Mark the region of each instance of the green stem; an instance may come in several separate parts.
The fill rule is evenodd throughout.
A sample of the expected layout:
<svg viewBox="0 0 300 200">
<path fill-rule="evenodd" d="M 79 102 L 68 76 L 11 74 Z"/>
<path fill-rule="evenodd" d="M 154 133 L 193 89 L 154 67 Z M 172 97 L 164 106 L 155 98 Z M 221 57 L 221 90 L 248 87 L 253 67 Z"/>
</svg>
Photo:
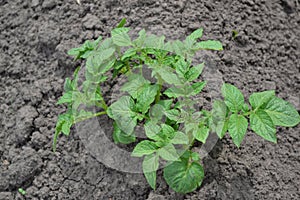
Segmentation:
<svg viewBox="0 0 300 200">
<path fill-rule="evenodd" d="M 95 113 L 92 115 L 87 117 L 81 118 L 75 121 L 74 122 L 73 124 L 86 120 L 94 117 L 100 116 L 108 113 L 105 111 L 100 111 L 102 112 Z"/>
<path fill-rule="evenodd" d="M 92 116 L 95 116 L 93 117 L 100 116 L 108 113 L 106 111 L 102 111 L 97 113 L 96 113 Z"/>
<path fill-rule="evenodd" d="M 155 97 L 155 103 L 158 103 L 160 101 L 160 97 L 163 83 L 163 80 L 159 74 L 157 74 L 157 83 L 159 86 L 159 88 Z"/>
<path fill-rule="evenodd" d="M 103 99 L 102 102 L 101 102 L 104 110 L 106 111 L 108 108 L 108 107 L 105 101 Z"/>
</svg>

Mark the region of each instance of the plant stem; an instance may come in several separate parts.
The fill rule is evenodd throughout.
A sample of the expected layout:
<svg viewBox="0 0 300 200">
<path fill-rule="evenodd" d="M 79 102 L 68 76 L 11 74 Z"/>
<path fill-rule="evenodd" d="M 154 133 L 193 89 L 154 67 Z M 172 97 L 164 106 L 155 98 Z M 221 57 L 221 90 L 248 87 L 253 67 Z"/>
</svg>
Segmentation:
<svg viewBox="0 0 300 200">
<path fill-rule="evenodd" d="M 95 113 L 92 115 L 87 117 L 81 118 L 74 122 L 74 124 L 88 119 L 99 116 L 106 114 L 108 113 L 105 111 L 100 111 L 102 112 Z"/>
<path fill-rule="evenodd" d="M 159 74 L 157 74 L 157 81 L 158 79 L 157 83 L 159 86 L 159 88 L 155 97 L 155 103 L 158 103 L 160 100 L 160 96 L 162 88 L 163 80 Z"/>
<path fill-rule="evenodd" d="M 95 112 L 94 117 L 99 116 L 106 114 L 108 113 L 106 111 L 102 111 L 97 113 L 96 114 Z"/>
<path fill-rule="evenodd" d="M 108 107 L 105 101 L 103 99 L 102 102 L 101 102 L 104 110 L 106 111 Z"/>
</svg>

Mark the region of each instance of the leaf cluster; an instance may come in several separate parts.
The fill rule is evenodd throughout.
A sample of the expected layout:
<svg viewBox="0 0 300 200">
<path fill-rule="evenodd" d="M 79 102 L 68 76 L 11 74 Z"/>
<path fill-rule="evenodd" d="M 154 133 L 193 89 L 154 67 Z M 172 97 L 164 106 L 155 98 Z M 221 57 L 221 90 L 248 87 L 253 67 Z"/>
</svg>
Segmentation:
<svg viewBox="0 0 300 200">
<path fill-rule="evenodd" d="M 136 126 L 141 125 L 144 129 L 147 139 L 138 143 L 132 152 L 132 156 L 143 157 L 143 172 L 152 189 L 156 189 L 156 173 L 160 165 L 163 169 L 163 176 L 171 188 L 177 192 L 188 193 L 200 186 L 204 177 L 204 171 L 198 154 L 192 151 L 195 140 L 205 144 L 210 133 L 216 133 L 221 139 L 228 132 L 235 145 L 239 147 L 246 133 L 250 118 L 250 128 L 258 135 L 271 142 L 276 142 L 276 126 L 284 126 L 291 127 L 297 125 L 300 120 L 298 112 L 287 102 L 275 96 L 275 91 L 265 91 L 251 94 L 248 105 L 241 91 L 231 84 L 224 84 L 221 89 L 224 99 L 214 101 L 212 111 L 195 109 L 195 105 L 200 103 L 190 99 L 200 93 L 208 82 L 199 80 L 205 63 L 193 64 L 192 59 L 196 52 L 202 50 L 223 50 L 222 44 L 218 41 L 212 40 L 201 41 L 203 30 L 199 29 L 193 32 L 182 41 L 165 41 L 165 37 L 148 34 L 144 29 L 139 32 L 137 38 L 132 39 L 129 34 L 130 29 L 124 26 L 126 21 L 122 20 L 118 26 L 111 31 L 111 37 L 104 39 L 100 37 L 94 41 L 86 41 L 81 47 L 72 49 L 68 53 L 78 59 L 85 59 L 85 79 L 79 86 L 78 75 L 79 68 L 75 71 L 73 80 L 66 78 L 63 96 L 59 99 L 58 104 L 67 104 L 67 111 L 58 117 L 54 139 L 54 151 L 58 137 L 61 133 L 68 135 L 73 124 L 96 116 L 106 114 L 114 121 L 113 125 L 114 129 L 113 136 L 115 143 L 129 144 L 136 141 Z M 120 89 L 126 94 L 110 105 L 107 105 L 102 94 L 101 85 L 105 81 L 120 77 L 125 76 L 127 81 Z M 84 109 L 81 105 L 86 107 L 95 106 L 100 110 L 96 114 Z M 144 77 L 143 71 L 146 68 L 151 71 L 152 82 Z M 163 165 L 161 161 L 168 163 Z"/>
</svg>

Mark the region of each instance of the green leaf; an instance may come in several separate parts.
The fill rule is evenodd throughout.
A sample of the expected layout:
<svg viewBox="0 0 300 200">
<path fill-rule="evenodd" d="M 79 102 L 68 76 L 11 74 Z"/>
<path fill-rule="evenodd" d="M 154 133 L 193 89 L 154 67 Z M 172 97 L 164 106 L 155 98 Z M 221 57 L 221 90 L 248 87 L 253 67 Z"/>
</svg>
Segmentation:
<svg viewBox="0 0 300 200">
<path fill-rule="evenodd" d="M 201 28 L 199 29 L 198 29 L 192 32 L 192 33 L 186 38 L 193 41 L 197 41 L 196 40 L 201 38 L 203 34 L 203 29 Z"/>
<path fill-rule="evenodd" d="M 160 133 L 161 129 L 157 124 L 152 121 L 147 121 L 144 126 L 145 132 L 147 137 L 150 139 L 157 141 L 161 139 L 158 134 Z"/>
<path fill-rule="evenodd" d="M 100 51 L 111 48 L 115 48 L 116 47 L 114 43 L 113 42 L 112 38 L 106 38 L 101 44 L 98 49 L 98 51 Z"/>
<path fill-rule="evenodd" d="M 238 31 L 234 30 L 232 30 L 232 38 L 235 39 L 238 35 Z"/>
<path fill-rule="evenodd" d="M 138 95 L 144 90 L 144 86 L 150 84 L 150 81 L 147 80 L 142 76 L 138 74 L 133 74 L 128 77 L 129 81 L 126 83 L 121 87 L 121 91 L 125 91 L 129 93 L 134 99 L 137 99 Z"/>
<path fill-rule="evenodd" d="M 134 56 L 135 54 L 136 56 L 137 51 L 136 53 L 136 49 L 129 49 L 125 52 L 124 53 L 121 58 L 122 62 L 123 61 Z"/>
<path fill-rule="evenodd" d="M 154 142 L 148 140 L 144 140 L 142 141 L 136 145 L 131 155 L 135 157 L 142 157 L 144 155 L 149 155 L 157 151 L 158 147 L 156 146 Z"/>
<path fill-rule="evenodd" d="M 171 143 L 174 144 L 188 144 L 189 142 L 189 140 L 186 134 L 182 133 L 184 132 L 177 131 L 176 133 L 175 131 L 175 136 L 171 139 Z"/>
<path fill-rule="evenodd" d="M 178 40 L 176 40 L 171 43 L 173 51 L 178 55 L 183 56 L 184 56 L 184 52 L 185 48 L 183 42 Z"/>
<path fill-rule="evenodd" d="M 194 83 L 191 85 L 193 90 L 194 91 L 190 94 L 193 95 L 199 94 L 206 85 L 207 83 L 207 81 L 202 81 L 204 82 L 198 82 Z"/>
<path fill-rule="evenodd" d="M 181 58 L 174 64 L 176 71 L 176 73 L 182 77 L 184 77 L 186 73 L 187 73 L 189 69 L 189 64 L 183 59 L 185 58 Z"/>
<path fill-rule="evenodd" d="M 151 187 L 151 188 L 155 190 L 156 186 L 156 171 L 158 170 L 159 164 L 159 158 L 158 156 L 154 154 L 146 155 L 143 161 L 142 168 L 143 166 L 143 171 L 147 181 Z"/>
<path fill-rule="evenodd" d="M 175 147 L 171 144 L 168 144 L 164 146 L 157 151 L 158 155 L 164 159 L 168 161 L 174 161 L 178 159 L 179 157 L 179 156 L 176 151 Z"/>
<path fill-rule="evenodd" d="M 57 139 L 61 132 L 66 135 L 69 135 L 71 126 L 72 126 L 74 119 L 72 113 L 63 113 L 65 114 L 60 114 L 58 117 L 56 125 L 55 132 L 53 140 L 53 149 L 54 153 L 56 151 L 56 147 Z"/>
<path fill-rule="evenodd" d="M 164 175 L 163 175 L 168 185 L 175 191 L 179 193 L 188 193 L 193 191 L 198 187 L 200 186 L 204 177 L 204 170 L 202 166 L 197 162 L 193 162 L 189 164 L 185 161 L 176 161 L 171 163 L 171 164 L 164 168 Z"/>
<path fill-rule="evenodd" d="M 68 50 L 67 54 L 71 56 L 75 56 L 77 59 L 81 57 L 79 56 L 83 53 L 80 52 L 84 52 L 84 48 L 82 51 L 80 48 L 73 48 L 69 50 Z"/>
<path fill-rule="evenodd" d="M 175 134 L 175 131 L 173 127 L 169 125 L 165 124 L 163 124 L 161 125 L 162 131 L 162 132 L 165 136 L 169 138 L 173 138 Z"/>
<path fill-rule="evenodd" d="M 74 119 L 74 117 L 72 113 L 64 113 L 66 114 L 62 114 L 58 116 L 58 118 L 56 126 L 56 130 L 57 132 L 61 132 L 66 135 L 69 135 L 71 126 L 72 126 Z"/>
<path fill-rule="evenodd" d="M 200 157 L 198 153 L 194 152 L 192 152 L 191 155 L 192 160 L 195 161 L 199 161 L 200 159 Z"/>
<path fill-rule="evenodd" d="M 97 70 L 98 75 L 97 73 L 98 77 L 99 77 L 97 82 L 99 82 L 99 83 L 104 81 L 103 79 L 107 78 L 103 76 L 100 76 L 105 73 L 111 69 L 111 67 L 112 69 L 116 60 L 114 58 L 113 60 L 109 60 L 101 64 L 98 71 Z"/>
<path fill-rule="evenodd" d="M 132 42 L 134 43 L 136 47 L 141 48 L 143 45 L 146 38 L 146 33 L 145 29 L 143 29 L 138 33 L 139 35 L 139 37 L 135 40 Z"/>
<path fill-rule="evenodd" d="M 199 121 L 198 123 L 196 122 L 186 122 L 184 126 L 186 134 L 187 133 L 191 131 L 193 132 L 196 131 L 197 131 L 199 125 Z"/>
<path fill-rule="evenodd" d="M 168 41 L 169 42 L 165 43 L 165 47 L 164 50 L 166 50 L 168 52 L 173 52 L 172 42 Z M 173 57 L 174 59 L 175 57 L 176 56 L 171 56 L 171 57 L 167 57 L 169 58 Z"/>
<path fill-rule="evenodd" d="M 277 142 L 276 135 L 276 129 L 271 118 L 270 117 L 265 111 L 261 110 L 257 110 L 255 113 L 251 113 L 250 118 L 250 126 L 252 130 L 260 136 L 267 140 L 275 143 Z"/>
<path fill-rule="evenodd" d="M 275 96 L 275 91 L 273 90 L 269 90 L 271 91 L 266 91 L 262 92 L 254 93 L 251 95 L 250 96 L 249 101 L 253 109 L 258 108 L 269 101 L 271 99 Z"/>
<path fill-rule="evenodd" d="M 157 122 L 161 120 L 163 118 L 165 109 L 162 105 L 158 104 L 156 104 L 154 105 L 150 108 L 150 110 L 149 114 L 151 121 Z"/>
<path fill-rule="evenodd" d="M 156 104 L 158 104 L 163 106 L 165 110 L 169 110 L 173 102 L 173 100 L 172 99 L 169 99 L 165 100 L 161 100 Z"/>
<path fill-rule="evenodd" d="M 73 75 L 74 79 L 72 80 L 69 79 L 71 78 L 66 78 L 64 85 L 64 90 L 66 93 L 72 91 L 77 90 L 78 75 L 80 68 L 81 67 L 77 67 L 76 70 L 75 70 Z"/>
<path fill-rule="evenodd" d="M 178 77 L 174 72 L 174 69 L 170 68 L 172 67 L 168 67 L 164 66 L 166 67 L 160 68 L 158 72 L 161 77 L 166 83 L 171 84 L 178 85 L 182 85 L 182 83 L 180 79 Z"/>
<path fill-rule="evenodd" d="M 73 88 L 72 82 L 70 78 L 66 78 L 65 81 L 64 86 L 64 90 L 65 92 L 69 92 L 75 90 L 75 88 Z"/>
<path fill-rule="evenodd" d="M 96 48 L 97 50 L 97 48 L 100 43 L 102 39 L 102 36 L 99 36 L 96 40 L 92 42 L 95 50 Z"/>
<path fill-rule="evenodd" d="M 213 105 L 212 114 L 212 120 L 213 126 L 212 128 L 216 133 L 221 140 L 225 135 L 228 127 L 227 125 L 228 125 L 226 121 L 227 113 L 228 112 L 226 104 L 222 101 L 218 100 L 216 100 Z"/>
<path fill-rule="evenodd" d="M 129 28 L 125 28 L 123 27 L 121 28 L 116 28 L 111 31 L 111 32 L 113 43 L 121 47 L 126 46 L 130 46 L 132 45 L 130 37 L 128 34 Z"/>
<path fill-rule="evenodd" d="M 199 77 L 202 72 L 204 67 L 204 63 L 202 63 L 200 64 L 190 68 L 189 71 L 186 72 L 185 75 L 184 75 L 187 81 L 193 81 Z"/>
<path fill-rule="evenodd" d="M 228 126 L 228 130 L 231 137 L 234 143 L 237 147 L 240 147 L 240 145 L 246 133 L 248 125 L 248 121 L 247 120 L 244 116 L 236 114 L 232 114 L 229 119 Z"/>
<path fill-rule="evenodd" d="M 122 96 L 119 100 L 114 103 L 109 107 L 111 115 L 110 117 L 112 117 L 116 122 L 119 128 L 124 132 L 129 135 L 132 134 L 137 123 L 137 113 L 133 110 L 135 110 L 135 106 L 134 102 L 132 98 L 128 96 Z"/>
<path fill-rule="evenodd" d="M 79 106 L 83 104 L 87 104 L 88 103 L 87 96 L 82 93 L 78 92 L 73 92 L 72 97 L 73 101 L 72 102 L 72 108 L 73 110 L 77 110 Z"/>
<path fill-rule="evenodd" d="M 86 59 L 90 57 L 94 52 L 94 50 L 90 50 L 85 52 L 84 53 L 84 54 L 79 57 L 81 58 Z"/>
<path fill-rule="evenodd" d="M 184 128 L 186 129 L 184 129 L 186 133 L 191 132 L 197 131 L 199 124 L 200 123 L 192 122 L 187 122 L 184 124 Z"/>
<path fill-rule="evenodd" d="M 225 135 L 228 130 L 228 124 L 229 120 L 225 120 L 227 121 L 221 123 L 219 124 L 223 124 L 218 126 L 217 127 L 216 132 L 220 139 L 222 139 Z"/>
<path fill-rule="evenodd" d="M 175 87 L 172 87 L 168 88 L 168 89 L 164 91 L 164 94 L 171 98 L 174 97 L 172 98 L 177 98 L 183 96 L 187 95 L 186 94 L 185 90 L 182 88 Z"/>
<path fill-rule="evenodd" d="M 222 89 L 222 93 L 225 99 L 225 103 L 231 111 L 235 113 L 240 111 L 242 109 L 244 102 L 244 97 L 240 90 L 234 86 L 230 84 L 223 84 Z"/>
<path fill-rule="evenodd" d="M 205 143 L 207 138 L 208 138 L 209 134 L 209 128 L 205 126 L 203 126 L 199 128 L 195 131 L 193 131 L 194 137 L 199 141 L 203 143 Z"/>
<path fill-rule="evenodd" d="M 109 59 L 112 55 L 113 57 L 114 51 L 115 53 L 115 48 L 109 48 L 107 49 L 95 52 L 88 58 L 86 64 L 87 70 L 93 74 L 100 73 L 104 73 L 107 71 L 107 67 L 102 65 L 103 63 L 107 63 L 107 59 Z M 111 62 L 110 60 L 109 63 Z"/>
<path fill-rule="evenodd" d="M 103 61 L 108 59 L 114 54 L 115 50 L 115 48 L 111 47 L 112 48 L 108 48 L 104 50 L 98 51 L 95 55 L 95 56 L 99 56 L 99 59 Z"/>
<path fill-rule="evenodd" d="M 197 42 L 196 49 L 212 50 L 223 50 L 223 47 L 221 42 L 213 40 L 208 40 L 206 41 L 202 41 L 198 43 Z"/>
<path fill-rule="evenodd" d="M 152 49 L 156 49 L 160 51 L 160 50 L 164 49 L 164 44 L 165 36 L 158 36 L 151 34 L 149 34 L 146 38 L 145 36 L 144 42 L 144 46 L 145 48 L 149 48 L 148 50 Z M 155 52 L 151 52 L 155 54 Z"/>
<path fill-rule="evenodd" d="M 73 91 L 70 91 L 65 93 L 64 92 L 63 96 L 61 96 L 57 103 L 57 104 L 72 103 L 74 100 L 75 94 L 73 97 L 73 94 L 77 93 Z"/>
<path fill-rule="evenodd" d="M 73 125 L 72 121 L 65 121 L 62 125 L 62 127 L 61 132 L 66 135 L 68 136 L 70 133 L 71 126 Z"/>
<path fill-rule="evenodd" d="M 162 36 L 157 37 L 156 43 L 155 44 L 155 48 L 160 52 L 165 49 L 165 44 L 164 39 L 165 41 L 165 36 L 162 35 Z"/>
<path fill-rule="evenodd" d="M 165 111 L 165 115 L 171 120 L 176 121 L 178 121 L 180 117 L 180 111 L 176 109 L 173 109 Z"/>
<path fill-rule="evenodd" d="M 73 74 L 74 79 L 72 81 L 72 85 L 74 89 L 77 89 L 77 84 L 79 76 L 78 75 L 80 68 L 80 66 L 76 68 Z"/>
<path fill-rule="evenodd" d="M 163 60 L 161 61 L 163 65 L 172 66 L 172 68 L 174 68 L 176 61 L 177 60 L 175 55 L 168 55 L 166 52 L 171 52 L 166 48 L 169 48 L 165 46 L 165 50 L 167 51 L 164 51 L 165 53 L 165 56 L 163 53 Z M 169 41 L 168 43 L 165 45 L 169 45 Z"/>
<path fill-rule="evenodd" d="M 102 38 L 101 35 L 97 40 L 93 41 L 88 40 L 81 46 L 77 48 L 73 48 L 68 51 L 68 55 L 75 56 L 76 59 L 83 58 L 85 58 L 84 59 L 89 57 L 93 51 L 94 50 L 96 49 Z"/>
<path fill-rule="evenodd" d="M 25 194 L 26 196 L 26 191 L 24 189 L 20 188 L 19 187 L 18 192 L 24 196 Z"/>
<path fill-rule="evenodd" d="M 113 78 L 115 78 L 118 74 L 122 73 L 122 71 L 125 67 L 126 69 L 125 64 L 125 63 L 121 61 L 120 62 L 119 60 L 115 62 L 113 68 L 114 69 L 113 72 Z"/>
<path fill-rule="evenodd" d="M 194 83 L 191 85 L 186 85 L 182 87 L 171 87 L 164 91 L 164 94 L 171 98 L 174 97 L 172 98 L 185 97 L 183 96 L 189 97 L 200 93 L 205 86 L 207 82 L 205 81 L 201 82 L 198 82 Z"/>
<path fill-rule="evenodd" d="M 249 111 L 250 110 L 248 104 L 244 103 L 243 107 L 242 108 L 243 113 L 245 113 Z"/>
<path fill-rule="evenodd" d="M 299 114 L 292 104 L 282 99 L 277 97 L 273 97 L 262 109 L 270 116 L 274 124 L 280 126 L 291 127 L 295 126 L 300 122 L 300 118 Z"/>
<path fill-rule="evenodd" d="M 150 106 L 150 104 L 154 102 L 155 98 L 156 95 L 159 88 L 159 86 L 157 85 L 145 85 L 143 88 L 142 92 L 137 94 L 137 100 L 136 107 L 140 112 L 145 113 L 149 110 Z"/>
<path fill-rule="evenodd" d="M 126 18 L 122 18 L 122 19 L 117 26 L 117 28 L 121 28 L 125 26 L 124 25 L 126 24 Z"/>
<path fill-rule="evenodd" d="M 114 129 L 113 136 L 114 141 L 117 145 L 117 143 L 128 144 L 132 143 L 136 141 L 136 137 L 133 134 L 129 135 L 128 135 L 121 130 L 117 125 L 115 121 L 113 124 Z"/>
</svg>

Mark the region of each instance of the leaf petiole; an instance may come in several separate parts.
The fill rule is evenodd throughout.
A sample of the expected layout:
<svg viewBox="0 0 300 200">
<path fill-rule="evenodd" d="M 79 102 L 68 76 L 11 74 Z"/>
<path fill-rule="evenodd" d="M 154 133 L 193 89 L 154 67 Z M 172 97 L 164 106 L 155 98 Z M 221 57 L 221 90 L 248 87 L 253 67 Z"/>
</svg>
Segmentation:
<svg viewBox="0 0 300 200">
<path fill-rule="evenodd" d="M 80 118 L 73 122 L 75 123 L 72 124 L 78 123 L 85 120 L 95 117 L 107 114 L 107 112 L 105 111 L 100 111 L 102 112 L 95 113 L 92 115 L 86 117 Z"/>
<path fill-rule="evenodd" d="M 101 101 L 103 109 L 106 111 L 108 108 L 108 106 L 104 100 Z"/>
</svg>

